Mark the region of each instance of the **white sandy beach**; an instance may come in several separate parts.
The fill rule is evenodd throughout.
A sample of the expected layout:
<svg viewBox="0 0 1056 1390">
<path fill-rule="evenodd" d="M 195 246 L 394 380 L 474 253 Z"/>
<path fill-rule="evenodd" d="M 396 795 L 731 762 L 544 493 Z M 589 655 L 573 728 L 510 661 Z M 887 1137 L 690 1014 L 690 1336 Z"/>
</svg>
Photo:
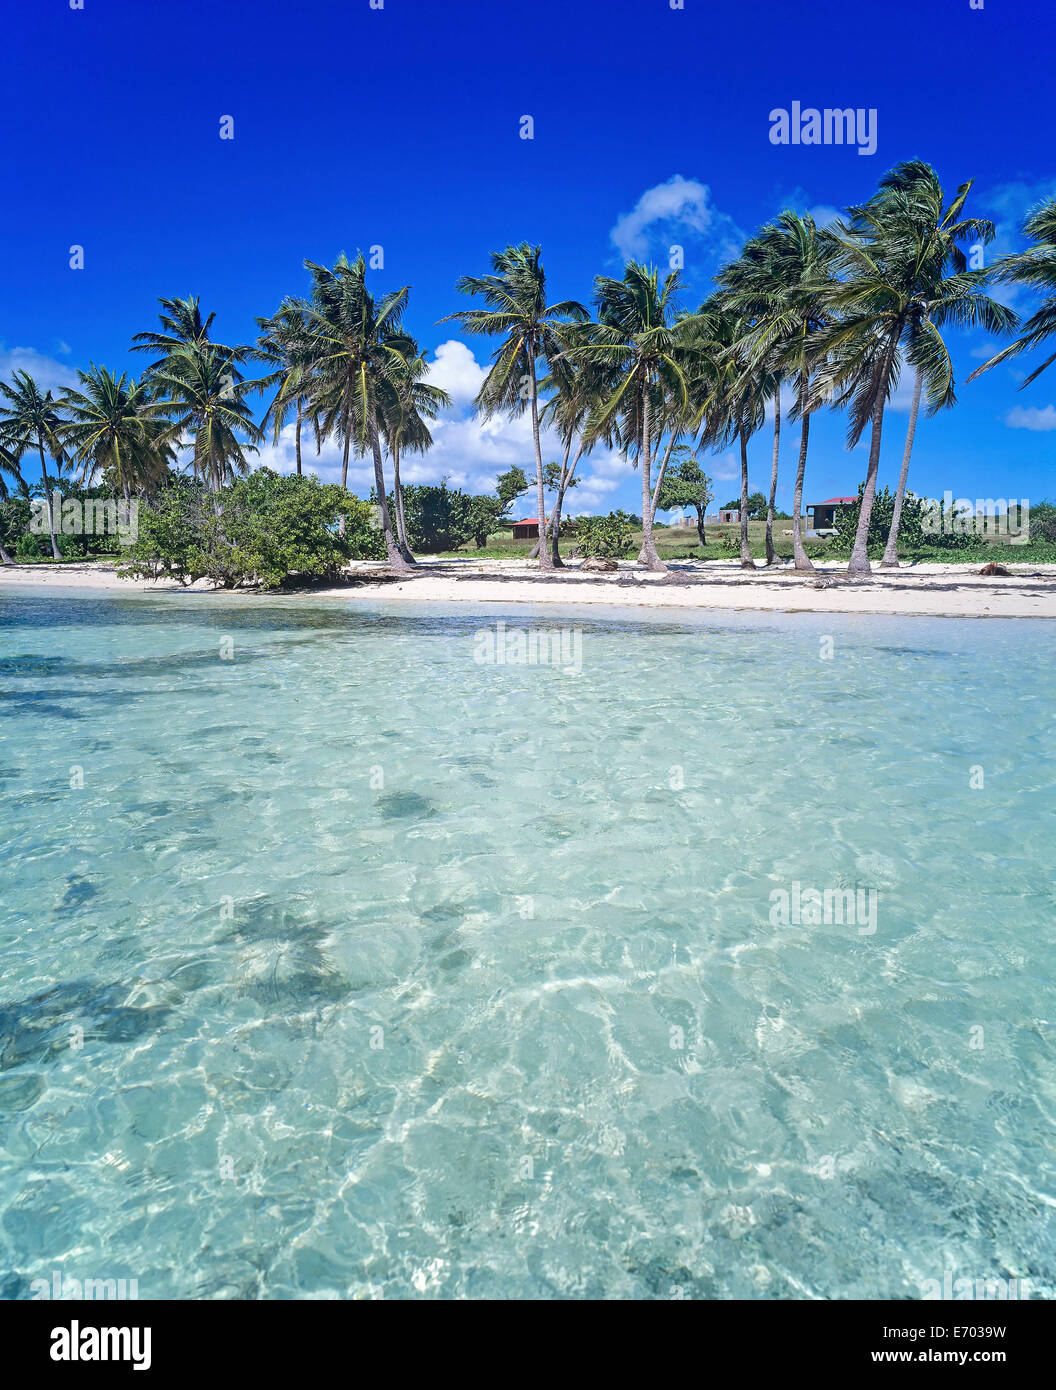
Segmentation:
<svg viewBox="0 0 1056 1390">
<path fill-rule="evenodd" d="M 979 564 L 914 564 L 893 572 L 876 570 L 866 579 L 852 580 L 835 563 L 819 567 L 817 574 L 797 574 L 789 565 L 748 573 L 735 562 L 678 563 L 665 575 L 648 574 L 627 561 L 616 574 L 578 574 L 575 562 L 551 577 L 520 560 L 424 560 L 413 578 L 394 581 L 370 577 L 385 566 L 362 561 L 351 568 L 359 581 L 355 586 L 310 590 L 308 596 L 356 604 L 383 598 L 415 601 L 592 604 L 653 608 L 853 613 L 915 616 L 1056 618 L 1056 565 L 1015 564 L 1003 560 L 1011 577 L 982 577 Z M 112 563 L 86 562 L 58 566 L 18 565 L 0 567 L 0 590 L 78 590 L 128 594 L 208 592 L 210 586 L 203 582 L 187 590 L 169 580 L 154 582 L 120 577 Z"/>
</svg>

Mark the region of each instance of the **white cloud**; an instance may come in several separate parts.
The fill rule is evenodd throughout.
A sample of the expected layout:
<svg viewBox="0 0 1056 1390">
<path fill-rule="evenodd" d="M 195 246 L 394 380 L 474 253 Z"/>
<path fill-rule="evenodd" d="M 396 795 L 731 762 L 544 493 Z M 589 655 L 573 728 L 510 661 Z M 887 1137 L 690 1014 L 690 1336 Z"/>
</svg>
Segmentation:
<svg viewBox="0 0 1056 1390">
<path fill-rule="evenodd" d="M 631 212 L 621 214 L 610 232 L 610 239 L 624 260 L 643 259 L 648 255 L 650 234 L 662 231 L 666 236 L 677 239 L 688 231 L 711 242 L 716 256 L 722 260 L 736 253 L 744 238 L 733 219 L 716 209 L 712 202 L 709 186 L 674 174 L 668 181 L 645 190 Z"/>
<path fill-rule="evenodd" d="M 1056 430 L 1056 406 L 1049 404 L 1043 408 L 1031 407 L 1027 408 L 1018 406 L 1011 409 L 1005 417 L 1005 424 L 1011 428 L 1022 428 L 1034 431 L 1045 431 Z"/>
<path fill-rule="evenodd" d="M 478 364 L 471 349 L 460 341 L 452 339 L 440 344 L 436 349 L 434 360 L 430 363 L 427 378 L 429 384 L 443 389 L 450 394 L 453 404 L 463 404 L 472 401 L 477 394 L 486 374 L 486 369 Z"/>
<path fill-rule="evenodd" d="M 29 347 L 13 347 L 8 349 L 0 345 L 0 379 L 9 382 L 14 370 L 26 371 L 32 376 L 42 391 L 52 390 L 57 393 L 68 387 L 78 386 L 78 379 L 74 370 L 69 364 L 62 363 Z"/>
</svg>

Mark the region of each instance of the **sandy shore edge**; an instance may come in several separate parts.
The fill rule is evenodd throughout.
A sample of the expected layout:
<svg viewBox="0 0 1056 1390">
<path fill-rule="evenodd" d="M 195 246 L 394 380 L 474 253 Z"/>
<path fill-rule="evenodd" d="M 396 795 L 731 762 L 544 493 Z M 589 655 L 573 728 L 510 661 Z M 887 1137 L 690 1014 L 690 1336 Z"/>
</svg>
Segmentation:
<svg viewBox="0 0 1056 1390">
<path fill-rule="evenodd" d="M 592 605 L 653 608 L 968 617 L 1056 618 L 1056 565 L 1016 565 L 1002 560 L 1012 572 L 1010 577 L 980 577 L 979 565 L 917 564 L 893 572 L 876 570 L 866 579 L 850 581 L 837 565 L 819 566 L 816 574 L 798 574 L 788 565 L 747 573 L 734 562 L 678 563 L 665 575 L 651 575 L 628 563 L 615 574 L 579 574 L 573 565 L 551 578 L 520 561 L 424 561 L 411 579 L 391 581 L 371 577 L 385 567 L 364 562 L 353 567 L 357 583 L 349 587 L 315 589 L 283 597 L 328 598 L 350 603 L 371 603 L 380 598 L 415 602 Z M 203 582 L 185 589 L 175 583 L 122 578 L 111 564 L 87 562 L 57 566 L 17 565 L 0 567 L 0 592 L 74 590 L 85 593 L 164 594 L 219 593 Z"/>
</svg>

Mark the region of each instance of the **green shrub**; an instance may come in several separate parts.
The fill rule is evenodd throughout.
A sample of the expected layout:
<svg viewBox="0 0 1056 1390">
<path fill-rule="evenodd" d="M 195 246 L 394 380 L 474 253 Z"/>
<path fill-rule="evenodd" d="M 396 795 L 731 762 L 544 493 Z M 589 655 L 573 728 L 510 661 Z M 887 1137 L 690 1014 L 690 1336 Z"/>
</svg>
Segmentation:
<svg viewBox="0 0 1056 1390">
<path fill-rule="evenodd" d="M 205 577 L 222 588 L 250 585 L 273 589 L 284 584 L 334 580 L 350 558 L 384 559 L 382 540 L 374 524 L 374 508 L 337 486 L 322 484 L 312 475 L 280 475 L 263 468 L 213 494 L 198 484 L 183 481 L 167 489 L 150 507 L 140 507 L 138 541 L 129 549 L 126 573 L 158 577 L 166 574 L 186 583 Z M 337 523 L 342 515 L 346 518 L 346 535 L 340 536 Z"/>
<path fill-rule="evenodd" d="M 26 532 L 19 537 L 15 546 L 14 555 L 17 560 L 27 562 L 42 560 L 44 555 L 36 536 L 30 532 Z"/>
<path fill-rule="evenodd" d="M 622 512 L 615 512 L 605 516 L 583 516 L 575 520 L 574 531 L 576 547 L 583 558 L 602 557 L 617 559 L 625 557 L 630 551 L 633 526 L 633 518 Z"/>
</svg>

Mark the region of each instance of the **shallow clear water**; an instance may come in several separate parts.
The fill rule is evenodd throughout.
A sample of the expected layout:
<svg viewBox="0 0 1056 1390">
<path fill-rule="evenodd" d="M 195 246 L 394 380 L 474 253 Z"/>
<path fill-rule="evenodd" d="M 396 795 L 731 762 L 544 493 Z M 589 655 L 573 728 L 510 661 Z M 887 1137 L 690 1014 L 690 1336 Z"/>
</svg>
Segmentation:
<svg viewBox="0 0 1056 1390">
<path fill-rule="evenodd" d="M 582 672 L 477 662 L 474 632 L 486 624 L 576 621 L 561 614 L 279 600 L 0 596 L 0 783 L 4 874 L 0 921 L 0 1295 L 27 1297 L 36 1277 L 137 1277 L 140 1297 L 919 1297 L 925 1279 L 1020 1276 L 1051 1296 L 1054 1280 L 1053 907 L 1056 635 L 1046 623 L 751 616 L 643 621 L 602 613 L 581 624 Z M 861 888 L 876 921 L 775 924 L 772 892 Z"/>
</svg>

